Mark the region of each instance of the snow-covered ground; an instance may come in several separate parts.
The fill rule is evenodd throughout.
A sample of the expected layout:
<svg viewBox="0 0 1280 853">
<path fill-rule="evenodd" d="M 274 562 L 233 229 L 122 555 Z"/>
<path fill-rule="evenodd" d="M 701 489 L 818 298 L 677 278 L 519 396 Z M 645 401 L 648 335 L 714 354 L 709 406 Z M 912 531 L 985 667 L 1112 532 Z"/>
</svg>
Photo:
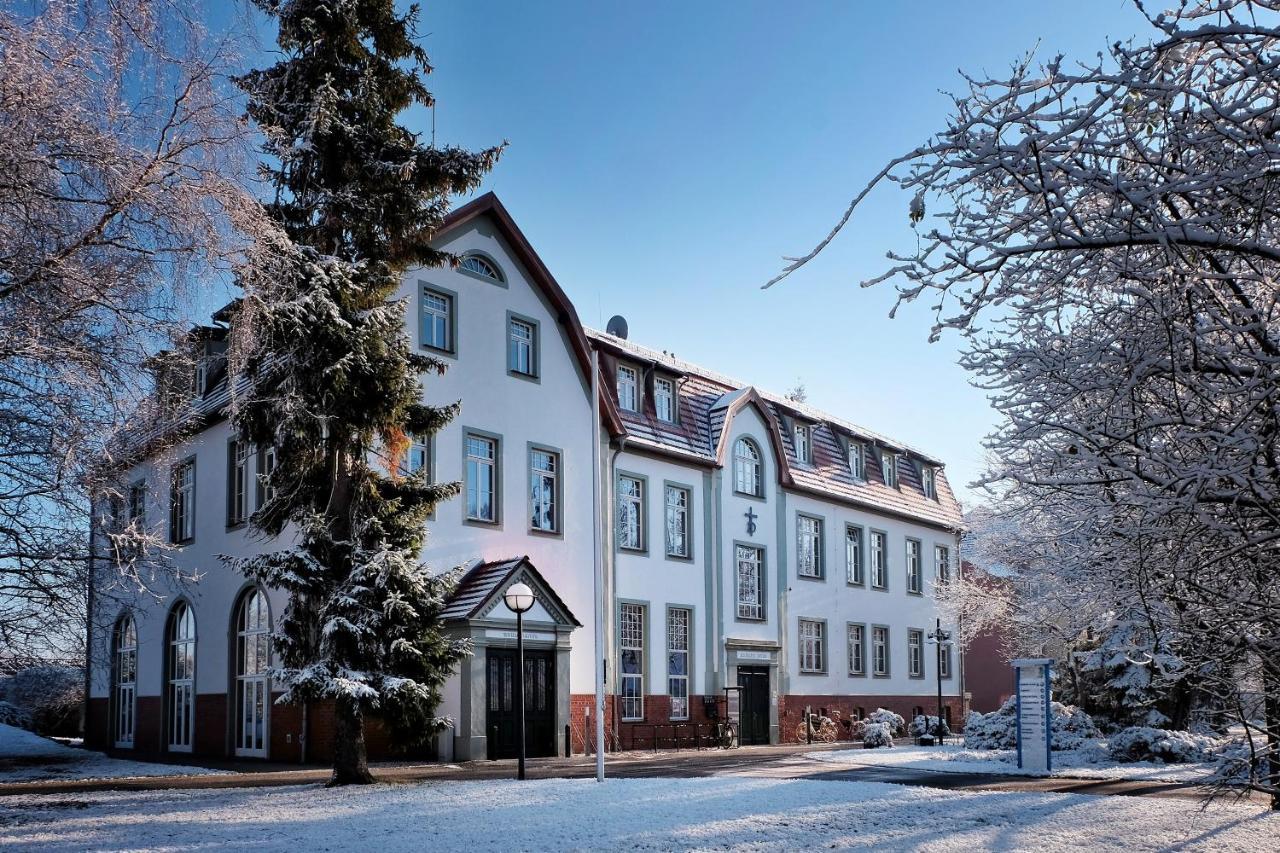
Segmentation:
<svg viewBox="0 0 1280 853">
<path fill-rule="evenodd" d="M 805 756 L 811 760 L 843 766 L 877 766 L 959 773 L 988 773 L 1006 775 L 1031 775 L 1017 767 L 1015 750 L 972 750 L 957 746 L 930 747 L 899 746 L 885 749 L 855 749 L 810 753 Z M 1212 765 L 1204 763 L 1160 764 L 1147 762 L 1119 763 L 1106 759 L 1099 751 L 1054 751 L 1052 776 L 1066 778 L 1158 781 L 1195 783 L 1202 781 L 1214 772 Z"/>
<path fill-rule="evenodd" d="M 0 783 L 24 781 L 93 779 L 144 776 L 208 775 L 220 772 L 198 767 L 141 762 L 112 758 L 101 753 L 67 746 L 16 727 L 0 724 Z"/>
<path fill-rule="evenodd" d="M 0 798 L 0 849 L 49 851 L 217 849 L 304 850 L 376 849 L 381 853 L 408 850 L 747 849 L 873 848 L 934 851 L 1017 850 L 1275 850 L 1280 834 L 1280 816 L 1250 804 L 1217 804 L 1203 810 L 1184 800 L 1030 793 L 955 792 L 877 783 L 719 777 L 690 779 L 568 780 L 434 783 L 333 789 L 311 786 L 184 791 L 120 792 Z"/>
</svg>

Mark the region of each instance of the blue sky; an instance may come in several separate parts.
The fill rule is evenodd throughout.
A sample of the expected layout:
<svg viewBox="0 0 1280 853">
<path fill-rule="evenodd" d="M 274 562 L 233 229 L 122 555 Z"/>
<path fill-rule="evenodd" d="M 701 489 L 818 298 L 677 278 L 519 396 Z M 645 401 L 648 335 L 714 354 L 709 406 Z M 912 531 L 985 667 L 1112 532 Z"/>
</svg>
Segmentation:
<svg viewBox="0 0 1280 853">
<path fill-rule="evenodd" d="M 767 292 L 758 288 L 779 269 L 781 256 L 806 252 L 827 231 L 853 194 L 890 158 L 919 143 L 945 121 L 949 100 L 939 91 L 959 88 L 958 68 L 997 75 L 1038 42 L 1037 55 L 1091 56 L 1115 39 L 1146 33 L 1145 23 L 1127 1 L 902 3 L 814 2 L 619 3 L 434 1 L 424 7 L 421 31 L 436 71 L 427 82 L 437 99 L 436 142 L 481 147 L 507 139 L 511 146 L 485 185 L 498 194 L 576 305 L 584 323 L 600 327 L 616 312 L 629 319 L 632 339 L 779 393 L 803 380 L 812 404 L 927 450 L 946 461 L 951 482 L 960 492 L 982 469 L 981 439 L 994 425 L 995 414 L 956 363 L 957 338 L 927 343 L 930 315 L 923 304 L 889 319 L 893 288 L 860 289 L 856 283 L 882 270 L 886 250 L 913 245 L 905 194 L 889 186 L 875 193 L 839 239 L 816 262 Z M 420 110 L 407 123 L 430 136 L 430 117 Z"/>
</svg>

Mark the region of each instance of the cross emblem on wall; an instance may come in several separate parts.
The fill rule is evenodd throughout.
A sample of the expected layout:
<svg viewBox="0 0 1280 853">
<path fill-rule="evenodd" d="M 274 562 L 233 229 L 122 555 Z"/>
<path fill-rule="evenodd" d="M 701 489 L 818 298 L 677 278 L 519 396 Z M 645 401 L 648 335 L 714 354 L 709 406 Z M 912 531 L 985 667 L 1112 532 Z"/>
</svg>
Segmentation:
<svg viewBox="0 0 1280 853">
<path fill-rule="evenodd" d="M 757 528 L 756 521 L 757 516 L 754 512 L 753 508 L 748 508 L 747 512 L 743 514 L 747 520 L 746 531 L 749 536 L 755 533 Z"/>
</svg>

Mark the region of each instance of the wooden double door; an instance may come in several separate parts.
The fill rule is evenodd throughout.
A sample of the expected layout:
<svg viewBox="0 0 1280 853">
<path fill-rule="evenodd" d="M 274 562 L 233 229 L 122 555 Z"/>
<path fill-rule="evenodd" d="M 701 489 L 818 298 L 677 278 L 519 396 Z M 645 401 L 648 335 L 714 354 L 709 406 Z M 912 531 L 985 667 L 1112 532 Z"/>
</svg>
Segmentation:
<svg viewBox="0 0 1280 853">
<path fill-rule="evenodd" d="M 516 691 L 517 651 L 513 648 L 489 648 L 487 652 L 486 707 L 487 758 L 492 759 L 517 758 L 519 743 Z M 524 650 L 526 757 L 546 757 L 555 755 L 555 712 L 556 708 L 554 654 L 551 650 Z"/>
<path fill-rule="evenodd" d="M 741 689 L 740 698 L 740 743 L 745 745 L 766 744 L 770 743 L 769 704 L 769 667 L 747 667 L 739 666 L 737 672 L 738 685 Z"/>
</svg>

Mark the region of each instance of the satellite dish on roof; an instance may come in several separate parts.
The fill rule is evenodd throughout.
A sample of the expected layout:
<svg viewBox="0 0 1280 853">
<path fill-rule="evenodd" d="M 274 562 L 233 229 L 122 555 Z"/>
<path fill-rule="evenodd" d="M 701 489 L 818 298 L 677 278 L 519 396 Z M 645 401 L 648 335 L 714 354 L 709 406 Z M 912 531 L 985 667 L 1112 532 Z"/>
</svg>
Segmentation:
<svg viewBox="0 0 1280 853">
<path fill-rule="evenodd" d="M 625 340 L 628 336 L 628 324 L 624 317 L 620 315 L 614 315 L 608 322 L 606 328 L 606 333 Z"/>
</svg>

